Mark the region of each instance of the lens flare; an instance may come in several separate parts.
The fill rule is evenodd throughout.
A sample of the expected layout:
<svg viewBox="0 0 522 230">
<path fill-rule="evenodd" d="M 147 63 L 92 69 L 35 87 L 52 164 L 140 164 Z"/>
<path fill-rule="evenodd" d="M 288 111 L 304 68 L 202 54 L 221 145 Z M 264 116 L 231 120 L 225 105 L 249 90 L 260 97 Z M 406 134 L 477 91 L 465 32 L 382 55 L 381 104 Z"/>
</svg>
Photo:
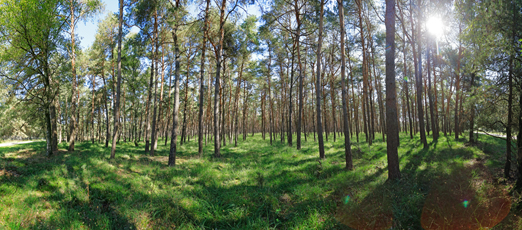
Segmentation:
<svg viewBox="0 0 522 230">
<path fill-rule="evenodd" d="M 469 205 L 469 201 L 468 200 L 464 200 L 466 201 L 462 201 L 464 202 L 462 203 L 465 208 L 467 208 Z"/>
<path fill-rule="evenodd" d="M 347 204 L 349 202 L 350 198 L 350 197 L 348 194 L 344 199 L 344 204 Z"/>
</svg>

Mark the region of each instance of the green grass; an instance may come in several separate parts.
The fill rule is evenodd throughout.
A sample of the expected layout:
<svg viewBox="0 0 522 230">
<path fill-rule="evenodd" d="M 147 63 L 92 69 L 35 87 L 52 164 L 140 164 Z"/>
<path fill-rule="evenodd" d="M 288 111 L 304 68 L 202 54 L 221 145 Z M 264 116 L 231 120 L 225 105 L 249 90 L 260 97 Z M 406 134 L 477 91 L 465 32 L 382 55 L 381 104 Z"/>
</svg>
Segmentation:
<svg viewBox="0 0 522 230">
<path fill-rule="evenodd" d="M 258 134 L 250 136 L 236 148 L 229 144 L 222 148 L 222 158 L 212 158 L 212 143 L 207 144 L 203 158 L 197 155 L 197 142 L 192 141 L 180 147 L 176 167 L 167 167 L 168 149 L 160 140 L 155 158 L 143 154 L 143 142 L 139 148 L 132 143 L 119 143 L 115 159 L 109 159 L 110 148 L 104 148 L 102 144 L 78 143 L 75 152 L 61 151 L 47 159 L 44 153 L 45 141 L 0 148 L 0 229 L 251 229 L 347 229 L 347 225 L 358 228 L 372 228 L 378 226 L 397 229 L 421 229 L 421 216 L 430 191 L 436 191 L 441 181 L 464 183 L 467 191 L 472 188 L 475 200 L 484 201 L 488 186 L 506 190 L 509 183 L 487 182 L 478 187 L 470 183 L 485 179 L 474 170 L 470 170 L 470 178 L 459 177 L 470 162 L 478 158 L 495 178 L 499 176 L 505 160 L 505 144 L 499 139 L 481 135 L 477 146 L 467 146 L 464 140 L 455 141 L 452 137 L 441 136 L 437 143 L 429 139 L 430 148 L 424 151 L 417 135 L 411 141 L 409 136 L 401 133 L 401 144 L 399 154 L 402 179 L 397 182 L 387 182 L 386 143 L 376 134 L 377 139 L 370 148 L 366 142 L 353 143 L 352 147 L 355 170 L 350 172 L 344 170 L 343 137 L 325 143 L 326 160 L 319 162 L 317 145 L 311 134 L 300 152 L 276 140 L 272 146 Z M 498 229 L 515 229 L 522 224 L 513 206 L 510 215 L 499 224 Z M 65 142 L 59 148 L 66 149 Z"/>
</svg>

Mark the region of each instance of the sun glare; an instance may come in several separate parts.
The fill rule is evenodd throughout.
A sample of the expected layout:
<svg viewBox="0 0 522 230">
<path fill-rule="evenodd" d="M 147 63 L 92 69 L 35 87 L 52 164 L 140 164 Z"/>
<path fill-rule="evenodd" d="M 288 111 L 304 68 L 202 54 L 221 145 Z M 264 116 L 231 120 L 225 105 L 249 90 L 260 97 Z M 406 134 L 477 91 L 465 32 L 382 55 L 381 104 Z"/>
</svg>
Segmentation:
<svg viewBox="0 0 522 230">
<path fill-rule="evenodd" d="M 438 37 L 442 36 L 442 35 L 444 31 L 443 24 L 441 18 L 432 16 L 432 17 L 429 18 L 426 23 L 427 28 L 430 33 Z"/>
</svg>

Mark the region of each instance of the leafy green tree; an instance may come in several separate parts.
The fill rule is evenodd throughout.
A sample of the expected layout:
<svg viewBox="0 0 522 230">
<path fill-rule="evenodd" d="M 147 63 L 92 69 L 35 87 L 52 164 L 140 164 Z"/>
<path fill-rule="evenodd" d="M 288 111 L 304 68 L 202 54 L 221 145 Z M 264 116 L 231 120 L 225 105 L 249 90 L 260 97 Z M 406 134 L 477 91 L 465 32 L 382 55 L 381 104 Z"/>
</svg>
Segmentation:
<svg viewBox="0 0 522 230">
<path fill-rule="evenodd" d="M 51 114 L 55 109 L 54 101 L 58 92 L 57 81 L 58 67 L 64 63 L 63 57 L 59 50 L 64 47 L 64 38 L 62 32 L 64 28 L 64 18 L 57 16 L 64 8 L 63 2 L 58 0 L 44 1 L 29 0 L 23 1 L 15 1 L 5 0 L 0 5 L 1 14 L 0 19 L 1 47 L 0 62 L 2 66 L 0 75 L 6 79 L 8 84 L 14 85 L 13 92 L 21 99 L 37 104 L 44 114 L 44 122 L 46 129 L 47 146 L 46 151 L 48 156 L 52 155 L 52 133 Z"/>
</svg>

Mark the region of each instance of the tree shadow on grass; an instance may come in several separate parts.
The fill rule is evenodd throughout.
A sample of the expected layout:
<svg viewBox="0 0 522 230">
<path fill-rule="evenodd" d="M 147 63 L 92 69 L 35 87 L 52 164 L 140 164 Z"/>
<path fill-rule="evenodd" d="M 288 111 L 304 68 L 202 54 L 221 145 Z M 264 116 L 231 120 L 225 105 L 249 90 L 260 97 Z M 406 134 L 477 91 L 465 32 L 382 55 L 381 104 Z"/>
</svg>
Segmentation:
<svg viewBox="0 0 522 230">
<path fill-rule="evenodd" d="M 339 190 L 336 194 L 337 207 L 335 215 L 336 220 L 352 229 L 364 230 L 369 229 L 381 230 L 390 229 L 393 225 L 392 194 L 385 184 L 381 184 L 374 188 L 369 194 L 365 195 L 357 194 L 361 191 L 354 187 L 349 187 Z"/>
<path fill-rule="evenodd" d="M 27 197 L 27 192 L 36 193 L 38 197 L 30 196 L 21 200 L 14 200 L 13 207 L 37 207 L 46 215 L 34 213 L 24 213 L 24 215 L 37 217 L 27 222 L 22 216 L 17 225 L 16 218 L 9 220 L 13 228 L 21 227 L 31 229 L 53 229 L 62 228 L 75 229 L 85 225 L 92 229 L 137 229 L 128 219 L 119 213 L 111 202 L 104 198 L 109 193 L 92 188 L 90 189 L 91 199 L 86 200 L 85 195 L 81 192 L 89 188 L 78 176 L 78 169 L 87 164 L 85 160 L 95 156 L 90 157 L 81 151 L 71 152 L 60 151 L 47 158 L 40 150 L 45 143 L 31 143 L 22 147 L 12 148 L 8 151 L 31 148 L 32 150 L 20 153 L 12 158 L 0 157 L 0 164 L 16 173 L 16 176 L 0 176 L 0 182 L 7 191 L 16 188 L 10 196 L 19 197 Z M 79 155 L 84 158 L 82 162 Z M 61 175 L 56 174 L 59 171 Z"/>
<path fill-rule="evenodd" d="M 498 224 L 507 216 L 510 211 L 511 203 L 509 196 L 506 191 L 494 185 L 492 178 L 487 172 L 484 165 L 480 162 L 476 161 L 471 161 L 471 163 L 465 166 L 454 164 L 450 165 L 449 174 L 437 176 L 426 199 L 421 218 L 421 224 L 424 229 L 478 229 L 491 228 Z"/>
</svg>

